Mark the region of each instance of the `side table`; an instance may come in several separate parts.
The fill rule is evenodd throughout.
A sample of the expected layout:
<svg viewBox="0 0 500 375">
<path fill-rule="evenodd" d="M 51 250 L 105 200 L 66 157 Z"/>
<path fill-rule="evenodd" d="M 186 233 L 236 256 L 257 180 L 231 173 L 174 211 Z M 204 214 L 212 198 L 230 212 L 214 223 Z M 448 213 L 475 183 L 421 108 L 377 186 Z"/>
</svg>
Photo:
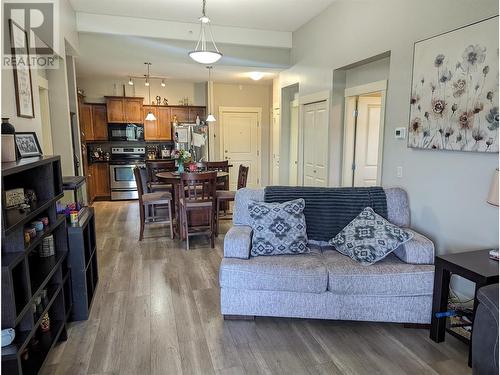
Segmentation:
<svg viewBox="0 0 500 375">
<path fill-rule="evenodd" d="M 499 277 L 499 263 L 489 258 L 489 249 L 436 256 L 435 265 L 434 291 L 431 323 L 430 338 L 437 343 L 444 341 L 446 329 L 446 318 L 436 318 L 435 314 L 438 312 L 444 312 L 448 310 L 449 285 L 452 273 L 458 275 L 475 283 L 475 292 L 473 308 L 473 318 L 475 314 L 478 303 L 476 296 L 478 289 L 486 285 L 498 283 Z M 469 341 L 469 356 L 468 361 L 470 367 L 472 363 L 472 343 Z"/>
</svg>

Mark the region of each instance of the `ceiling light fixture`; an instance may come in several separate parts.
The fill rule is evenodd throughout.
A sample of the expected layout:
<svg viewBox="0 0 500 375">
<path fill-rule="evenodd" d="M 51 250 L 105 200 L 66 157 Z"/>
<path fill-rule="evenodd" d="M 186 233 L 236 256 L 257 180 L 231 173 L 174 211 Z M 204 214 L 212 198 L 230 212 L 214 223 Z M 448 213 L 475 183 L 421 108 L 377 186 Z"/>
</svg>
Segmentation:
<svg viewBox="0 0 500 375">
<path fill-rule="evenodd" d="M 149 87 L 150 85 L 149 81 L 147 80 L 149 79 L 146 79 L 145 84 L 146 87 Z"/>
<path fill-rule="evenodd" d="M 129 79 L 128 84 L 132 86 L 134 85 L 134 82 L 132 81 L 132 77 L 129 77 Z"/>
<path fill-rule="evenodd" d="M 216 120 L 216 119 L 212 114 L 211 112 L 207 115 L 206 122 L 215 122 Z M 208 85 L 210 85 L 211 79 L 211 72 L 213 68 L 212 66 L 208 66 L 205 68 L 207 68 L 209 73 L 208 78 Z"/>
<path fill-rule="evenodd" d="M 166 85 L 164 79 L 162 79 L 161 83 L 161 87 L 165 87 Z"/>
<path fill-rule="evenodd" d="M 202 0 L 202 15 L 199 19 L 201 28 L 200 32 L 200 36 L 195 48 L 193 51 L 189 52 L 189 56 L 195 61 L 201 64 L 212 64 L 218 61 L 222 57 L 222 53 L 218 49 L 215 43 L 210 24 L 210 20 L 206 13 L 206 0 Z M 207 44 L 206 35 L 207 29 L 210 38 L 209 42 L 211 42 L 213 46 L 213 50 L 207 49 Z"/>
<path fill-rule="evenodd" d="M 260 72 L 251 72 L 250 71 L 249 76 L 252 80 L 257 81 L 263 78 L 264 77 L 264 73 Z"/>
<path fill-rule="evenodd" d="M 149 62 L 147 62 L 143 63 L 147 65 L 147 71 L 146 82 L 145 84 L 148 88 L 148 92 L 149 100 L 148 104 L 151 103 L 151 89 L 149 84 L 150 70 L 150 66 L 153 65 Z M 147 121 L 154 121 L 157 119 L 156 118 L 150 109 L 147 114 L 146 118 L 144 119 Z"/>
</svg>

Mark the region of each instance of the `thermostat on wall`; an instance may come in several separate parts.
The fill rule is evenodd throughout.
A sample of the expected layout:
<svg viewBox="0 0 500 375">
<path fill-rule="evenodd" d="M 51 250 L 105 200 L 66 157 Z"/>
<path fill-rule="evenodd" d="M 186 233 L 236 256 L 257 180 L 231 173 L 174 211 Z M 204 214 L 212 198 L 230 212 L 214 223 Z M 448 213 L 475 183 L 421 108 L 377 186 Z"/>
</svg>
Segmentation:
<svg viewBox="0 0 500 375">
<path fill-rule="evenodd" d="M 395 138 L 398 139 L 405 139 L 406 137 L 406 128 L 402 127 L 395 129 Z"/>
</svg>

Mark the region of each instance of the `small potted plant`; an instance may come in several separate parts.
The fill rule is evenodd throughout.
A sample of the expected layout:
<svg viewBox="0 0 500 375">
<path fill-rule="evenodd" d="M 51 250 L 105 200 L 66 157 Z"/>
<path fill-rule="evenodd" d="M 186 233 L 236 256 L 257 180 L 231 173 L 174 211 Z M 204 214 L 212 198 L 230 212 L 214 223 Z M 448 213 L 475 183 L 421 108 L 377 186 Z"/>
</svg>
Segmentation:
<svg viewBox="0 0 500 375">
<path fill-rule="evenodd" d="M 191 153 L 185 150 L 181 149 L 182 150 L 174 150 L 172 154 L 173 160 L 174 158 L 177 162 L 178 172 L 183 174 L 184 170 L 184 163 L 188 162 L 191 158 Z"/>
</svg>

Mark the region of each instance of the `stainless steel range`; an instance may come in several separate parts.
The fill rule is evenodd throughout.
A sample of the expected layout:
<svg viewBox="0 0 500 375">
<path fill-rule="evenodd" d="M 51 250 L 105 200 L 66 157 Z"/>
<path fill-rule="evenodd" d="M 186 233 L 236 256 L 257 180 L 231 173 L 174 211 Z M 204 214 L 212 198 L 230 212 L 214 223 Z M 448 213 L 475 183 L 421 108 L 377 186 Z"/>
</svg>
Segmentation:
<svg viewBox="0 0 500 375">
<path fill-rule="evenodd" d="M 113 147 L 111 150 L 111 156 L 109 164 L 110 174 L 111 200 L 115 200 L 138 199 L 137 187 L 133 171 L 136 166 L 145 167 L 145 147 Z"/>
</svg>

